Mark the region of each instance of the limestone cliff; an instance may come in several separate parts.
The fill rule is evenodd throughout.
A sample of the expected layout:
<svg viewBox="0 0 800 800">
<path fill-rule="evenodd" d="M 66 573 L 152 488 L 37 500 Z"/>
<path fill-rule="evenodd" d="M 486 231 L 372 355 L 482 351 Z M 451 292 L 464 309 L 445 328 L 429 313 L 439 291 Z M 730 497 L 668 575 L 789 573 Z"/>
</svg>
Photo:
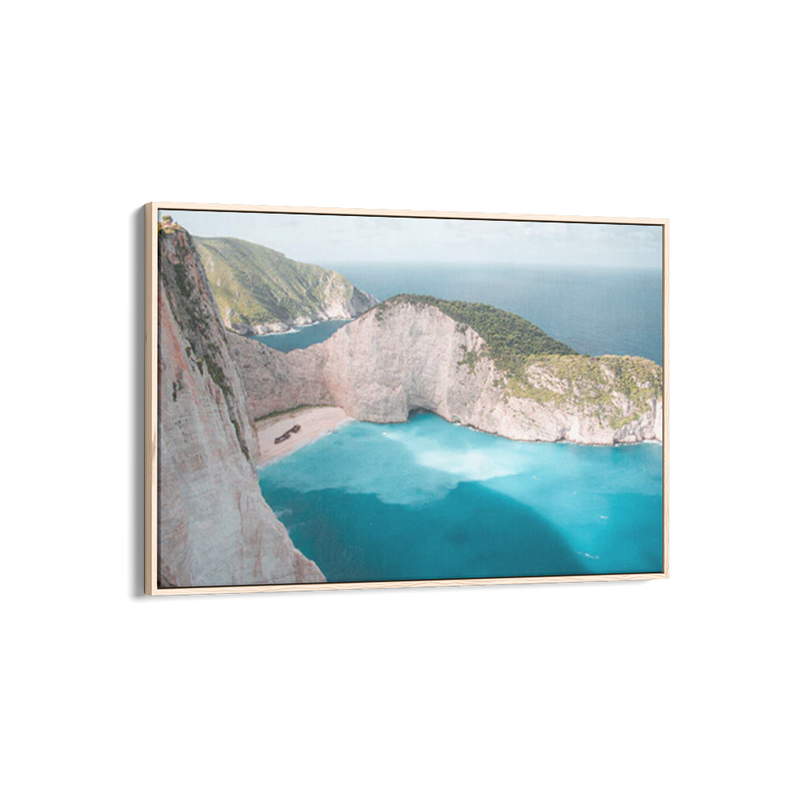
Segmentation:
<svg viewBox="0 0 800 800">
<path fill-rule="evenodd" d="M 189 234 L 178 225 L 163 226 L 159 233 L 158 452 L 159 586 L 176 587 L 311 582 L 325 581 L 318 567 L 293 547 L 286 530 L 261 496 L 254 464 L 258 454 L 258 445 L 241 378 L 230 353 L 216 305 Z"/>
<path fill-rule="evenodd" d="M 335 404 L 360 421 L 405 422 L 411 409 L 427 409 L 448 420 L 513 439 L 531 441 L 567 441 L 589 444 L 629 443 L 662 438 L 661 368 L 646 359 L 616 356 L 532 355 L 513 373 L 497 364 L 486 342 L 475 330 L 430 304 L 401 301 L 385 303 L 345 327 L 321 344 L 283 354 L 252 340 L 229 334 L 229 341 L 244 378 L 253 414 L 257 417 L 301 405 Z"/>
</svg>

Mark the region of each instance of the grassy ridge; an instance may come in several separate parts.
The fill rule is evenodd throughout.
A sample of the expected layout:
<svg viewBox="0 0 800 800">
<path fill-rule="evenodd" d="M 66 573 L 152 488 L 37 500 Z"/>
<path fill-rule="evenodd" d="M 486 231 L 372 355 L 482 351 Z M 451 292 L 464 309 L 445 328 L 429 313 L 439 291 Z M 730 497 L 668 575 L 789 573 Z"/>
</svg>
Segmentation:
<svg viewBox="0 0 800 800">
<path fill-rule="evenodd" d="M 351 298 L 355 290 L 352 284 L 343 276 L 336 272 L 293 260 L 270 248 L 233 238 L 209 238 L 193 237 L 223 319 L 227 319 L 232 311 L 231 322 L 242 322 L 253 325 L 281 322 L 289 324 L 298 317 L 315 315 L 333 297 Z"/>
</svg>

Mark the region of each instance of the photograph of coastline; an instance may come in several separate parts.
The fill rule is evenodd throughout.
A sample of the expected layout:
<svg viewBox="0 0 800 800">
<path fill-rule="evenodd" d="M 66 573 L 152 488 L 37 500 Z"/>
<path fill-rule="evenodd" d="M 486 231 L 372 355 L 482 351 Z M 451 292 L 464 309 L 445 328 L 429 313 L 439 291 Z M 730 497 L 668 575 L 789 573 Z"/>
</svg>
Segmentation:
<svg viewBox="0 0 800 800">
<path fill-rule="evenodd" d="M 157 433 L 153 583 L 159 589 L 654 575 L 664 574 L 664 225 L 661 221 L 622 223 L 316 213 L 150 208 L 157 269 L 156 409 Z"/>
</svg>

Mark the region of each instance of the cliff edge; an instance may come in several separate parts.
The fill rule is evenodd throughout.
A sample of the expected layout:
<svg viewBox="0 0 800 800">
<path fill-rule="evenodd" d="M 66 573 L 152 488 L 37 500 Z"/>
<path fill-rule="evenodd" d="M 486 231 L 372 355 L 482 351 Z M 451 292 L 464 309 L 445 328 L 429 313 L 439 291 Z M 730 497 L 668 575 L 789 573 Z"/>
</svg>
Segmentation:
<svg viewBox="0 0 800 800">
<path fill-rule="evenodd" d="M 255 464 L 258 456 L 258 444 L 242 381 L 231 355 L 219 313 L 189 233 L 174 223 L 159 230 L 158 455 L 159 587 L 221 586 L 325 581 L 320 569 L 294 547 L 285 529 L 261 496 Z"/>
</svg>

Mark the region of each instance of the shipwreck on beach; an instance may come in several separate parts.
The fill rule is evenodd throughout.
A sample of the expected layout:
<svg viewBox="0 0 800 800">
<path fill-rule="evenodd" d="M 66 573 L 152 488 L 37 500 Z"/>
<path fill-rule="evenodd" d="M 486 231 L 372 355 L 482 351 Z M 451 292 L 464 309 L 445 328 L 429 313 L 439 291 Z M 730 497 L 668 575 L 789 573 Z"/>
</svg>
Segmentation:
<svg viewBox="0 0 800 800">
<path fill-rule="evenodd" d="M 299 424 L 295 424 L 292 428 L 288 430 L 274 440 L 274 444 L 276 445 L 288 440 L 292 434 L 300 431 L 301 427 Z"/>
</svg>

